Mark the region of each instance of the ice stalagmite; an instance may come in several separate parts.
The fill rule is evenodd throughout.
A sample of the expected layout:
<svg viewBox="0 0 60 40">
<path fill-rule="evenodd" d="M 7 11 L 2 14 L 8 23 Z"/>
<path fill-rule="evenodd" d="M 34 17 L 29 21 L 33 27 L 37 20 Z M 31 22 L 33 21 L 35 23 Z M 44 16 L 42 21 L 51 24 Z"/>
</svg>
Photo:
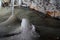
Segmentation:
<svg viewBox="0 0 60 40">
<path fill-rule="evenodd" d="M 39 36 L 35 31 L 35 26 L 31 24 L 30 23 L 28 19 L 24 18 L 22 19 L 21 28 L 21 35 L 20 39 L 23 40 L 35 40 L 32 38 L 35 38 Z"/>
</svg>

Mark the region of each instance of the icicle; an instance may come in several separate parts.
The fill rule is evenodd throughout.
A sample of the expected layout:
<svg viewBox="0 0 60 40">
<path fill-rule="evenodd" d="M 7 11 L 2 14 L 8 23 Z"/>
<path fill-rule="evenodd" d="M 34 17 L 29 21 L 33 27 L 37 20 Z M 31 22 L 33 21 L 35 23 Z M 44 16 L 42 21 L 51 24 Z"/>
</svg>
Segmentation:
<svg viewBox="0 0 60 40">
<path fill-rule="evenodd" d="M 16 0 L 11 0 L 12 11 L 12 15 L 14 15 L 14 1 Z"/>
<path fill-rule="evenodd" d="M 2 1 L 0 0 L 0 9 L 2 5 Z"/>
<path fill-rule="evenodd" d="M 22 2 L 22 0 L 19 0 L 19 6 L 21 6 Z"/>
</svg>

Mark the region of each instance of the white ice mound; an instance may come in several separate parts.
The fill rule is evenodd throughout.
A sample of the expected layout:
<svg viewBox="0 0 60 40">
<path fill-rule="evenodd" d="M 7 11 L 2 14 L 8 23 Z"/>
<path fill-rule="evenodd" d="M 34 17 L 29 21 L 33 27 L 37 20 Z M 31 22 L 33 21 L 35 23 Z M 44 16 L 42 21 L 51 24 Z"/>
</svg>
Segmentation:
<svg viewBox="0 0 60 40">
<path fill-rule="evenodd" d="M 31 25 L 29 21 L 27 18 L 23 18 L 21 24 L 21 38 L 20 36 L 21 40 L 33 40 L 33 38 L 40 37 L 40 35 L 38 35 L 35 31 L 35 27 L 32 23 Z"/>
</svg>

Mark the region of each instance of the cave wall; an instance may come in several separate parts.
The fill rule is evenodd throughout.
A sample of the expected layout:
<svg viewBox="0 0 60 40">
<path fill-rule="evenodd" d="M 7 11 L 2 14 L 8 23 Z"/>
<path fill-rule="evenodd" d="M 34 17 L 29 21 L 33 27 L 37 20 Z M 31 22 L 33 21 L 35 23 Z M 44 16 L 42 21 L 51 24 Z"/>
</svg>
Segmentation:
<svg viewBox="0 0 60 40">
<path fill-rule="evenodd" d="M 52 17 L 60 17 L 60 0 L 15 0 L 17 1 L 16 4 L 20 6 L 21 5 L 26 5 L 26 6 L 31 8 L 32 9 L 36 10 L 40 12 L 44 12 L 43 13 L 51 16 Z M 11 0 L 4 0 L 2 1 L 8 2 Z M 1 5 L 0 4 L 0 6 L 1 6 Z"/>
<path fill-rule="evenodd" d="M 27 5 L 32 9 L 42 12 L 45 14 L 50 15 L 52 17 L 60 17 L 60 7 L 59 9 L 60 5 L 60 0 L 23 0 L 23 3 Z"/>
</svg>

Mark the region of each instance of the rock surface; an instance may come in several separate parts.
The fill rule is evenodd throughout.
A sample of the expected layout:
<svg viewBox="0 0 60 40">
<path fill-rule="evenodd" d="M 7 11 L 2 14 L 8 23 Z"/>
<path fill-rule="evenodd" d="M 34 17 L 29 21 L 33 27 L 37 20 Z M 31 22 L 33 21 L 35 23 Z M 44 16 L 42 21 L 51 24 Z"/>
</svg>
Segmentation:
<svg viewBox="0 0 60 40">
<path fill-rule="evenodd" d="M 39 11 L 39 12 L 42 12 L 46 14 L 47 14 L 53 17 L 59 17 L 60 16 L 60 12 L 59 11 L 60 11 L 60 8 L 59 7 L 60 7 L 60 3 L 59 3 L 60 1 L 59 0 L 56 1 L 56 0 L 51 0 L 49 1 L 49 0 L 22 0 L 22 3 L 25 4 L 28 6 L 32 9 Z M 53 13 L 50 14 L 50 13 L 47 13 L 47 11 L 52 12 L 53 11 Z M 57 16 L 55 16 L 56 14 Z M 55 14 L 53 15 L 53 14 Z M 59 2 L 58 1 L 59 1 Z M 58 3 L 57 3 L 58 2 Z M 59 9 L 58 8 L 59 8 Z M 57 11 L 56 10 L 57 10 Z M 55 11 L 56 11 L 56 12 Z M 56 13 L 57 12 L 57 13 Z M 58 12 L 59 12 L 59 13 Z"/>
</svg>

